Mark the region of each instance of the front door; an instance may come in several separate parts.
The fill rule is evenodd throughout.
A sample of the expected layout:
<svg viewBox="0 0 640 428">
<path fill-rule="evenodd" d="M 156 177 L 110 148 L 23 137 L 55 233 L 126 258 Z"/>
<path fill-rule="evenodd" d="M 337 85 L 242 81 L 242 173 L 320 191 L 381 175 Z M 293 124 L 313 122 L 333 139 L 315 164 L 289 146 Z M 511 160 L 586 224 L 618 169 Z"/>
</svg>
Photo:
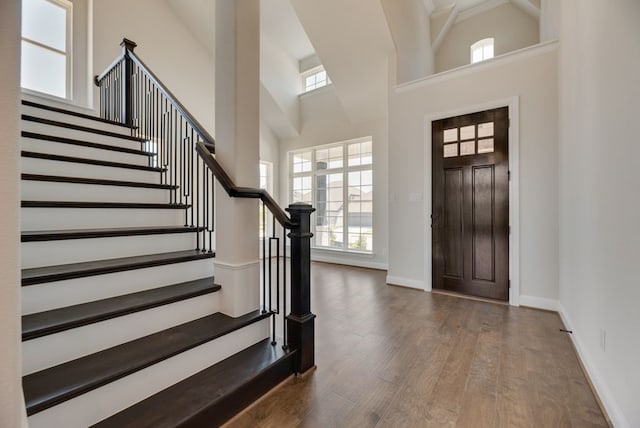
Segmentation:
<svg viewBox="0 0 640 428">
<path fill-rule="evenodd" d="M 432 125 L 432 207 L 432 244 L 433 288 L 452 291 L 492 299 L 509 300 L 509 256 L 508 247 L 509 231 L 508 182 L 509 178 L 508 157 L 508 107 L 434 121 Z"/>
</svg>

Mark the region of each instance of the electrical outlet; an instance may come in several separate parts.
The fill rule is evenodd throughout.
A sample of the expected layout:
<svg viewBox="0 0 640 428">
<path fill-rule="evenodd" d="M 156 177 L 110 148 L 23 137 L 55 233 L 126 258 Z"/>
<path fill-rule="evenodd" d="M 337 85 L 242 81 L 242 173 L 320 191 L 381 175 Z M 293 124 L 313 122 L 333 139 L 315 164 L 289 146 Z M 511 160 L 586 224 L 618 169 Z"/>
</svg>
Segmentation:
<svg viewBox="0 0 640 428">
<path fill-rule="evenodd" d="M 606 350 L 606 331 L 603 329 L 601 329 L 600 334 L 600 346 L 602 351 L 605 352 Z"/>
</svg>

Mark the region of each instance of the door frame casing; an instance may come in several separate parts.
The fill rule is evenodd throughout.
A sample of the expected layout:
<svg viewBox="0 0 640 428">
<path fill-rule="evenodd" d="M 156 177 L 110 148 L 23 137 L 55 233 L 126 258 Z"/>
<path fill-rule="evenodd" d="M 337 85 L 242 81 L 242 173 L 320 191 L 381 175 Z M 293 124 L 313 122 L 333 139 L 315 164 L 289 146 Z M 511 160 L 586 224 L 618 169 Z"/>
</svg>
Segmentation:
<svg viewBox="0 0 640 428">
<path fill-rule="evenodd" d="M 425 222 L 424 250 L 425 258 L 425 291 L 432 292 L 432 233 L 431 222 L 433 190 L 432 185 L 432 122 L 452 117 L 504 107 L 508 107 L 509 128 L 508 133 L 508 158 L 510 175 L 509 186 L 509 224 L 510 228 L 509 241 L 509 279 L 510 283 L 509 296 L 509 304 L 513 306 L 519 306 L 520 288 L 519 262 L 520 258 L 519 185 L 519 96 L 499 99 L 480 104 L 464 107 L 459 109 L 435 113 L 425 116 L 424 136 L 425 174 L 423 180 L 425 192 L 424 204 Z"/>
</svg>

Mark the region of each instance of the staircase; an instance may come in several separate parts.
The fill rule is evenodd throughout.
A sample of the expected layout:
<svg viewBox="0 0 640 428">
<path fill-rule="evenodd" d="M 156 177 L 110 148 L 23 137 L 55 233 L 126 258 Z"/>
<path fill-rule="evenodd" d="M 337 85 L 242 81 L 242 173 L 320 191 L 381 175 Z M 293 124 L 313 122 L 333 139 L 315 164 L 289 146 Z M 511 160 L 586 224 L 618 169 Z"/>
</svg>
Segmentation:
<svg viewBox="0 0 640 428">
<path fill-rule="evenodd" d="M 30 428 L 116 427 L 165 427 L 218 426 L 300 368 L 298 343 L 288 348 L 271 344 L 275 322 L 272 309 L 266 307 L 234 318 L 224 314 L 221 299 L 225 285 L 214 282 L 214 251 L 200 239 L 207 226 L 192 226 L 188 218 L 191 205 L 172 196 L 181 185 L 160 179 L 166 168 L 158 159 L 157 150 L 120 123 L 32 101 L 23 101 L 22 130 L 22 218 L 23 386 Z"/>
</svg>

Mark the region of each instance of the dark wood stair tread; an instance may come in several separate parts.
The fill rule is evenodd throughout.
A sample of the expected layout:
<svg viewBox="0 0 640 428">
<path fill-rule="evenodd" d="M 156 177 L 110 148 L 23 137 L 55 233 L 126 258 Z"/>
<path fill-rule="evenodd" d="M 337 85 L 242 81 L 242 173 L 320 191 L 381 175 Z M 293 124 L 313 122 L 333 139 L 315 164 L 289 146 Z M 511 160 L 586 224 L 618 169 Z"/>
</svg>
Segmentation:
<svg viewBox="0 0 640 428">
<path fill-rule="evenodd" d="M 213 276 L 201 279 L 114 297 L 28 315 L 22 316 L 22 340 L 28 340 L 113 318 L 191 298 L 219 291 L 221 287 L 215 284 Z"/>
<path fill-rule="evenodd" d="M 65 137 L 54 136 L 50 135 L 30 132 L 26 131 L 21 131 L 21 137 L 26 138 L 54 142 L 85 147 L 90 148 L 124 153 L 149 157 L 156 156 L 157 153 L 147 152 L 137 149 L 122 147 L 80 140 L 73 139 Z"/>
<path fill-rule="evenodd" d="M 146 188 L 165 190 L 174 190 L 178 188 L 178 186 L 163 184 L 115 180 L 99 179 L 48 175 L 34 174 L 21 174 L 21 179 L 27 181 L 32 181 L 55 182 L 81 184 L 114 186 L 123 187 Z"/>
<path fill-rule="evenodd" d="M 75 157 L 28 151 L 21 151 L 21 157 L 33 158 L 65 162 L 86 164 L 109 167 L 121 168 L 157 172 L 166 172 L 165 168 L 154 167 L 116 162 L 99 160 L 95 159 Z"/>
<path fill-rule="evenodd" d="M 22 269 L 22 285 L 24 286 L 71 279 L 131 270 L 173 264 L 216 257 L 214 252 L 204 252 L 197 250 L 182 251 L 112 259 L 78 263 L 26 269 Z"/>
<path fill-rule="evenodd" d="M 211 427 L 220 425 L 294 372 L 293 363 L 294 352 L 284 352 L 280 345 L 272 346 L 268 338 L 168 388 L 96 424 L 93 428 L 164 428 L 187 427 Z"/>
<path fill-rule="evenodd" d="M 165 227 L 135 227 L 113 228 L 85 229 L 61 230 L 31 231 L 23 231 L 21 234 L 21 242 L 31 242 L 78 239 L 83 239 L 116 237 L 154 235 L 167 234 L 188 233 L 201 232 L 203 228 L 187 226 L 167 226 Z"/>
<path fill-rule="evenodd" d="M 110 208 L 114 209 L 118 208 L 131 209 L 186 209 L 190 207 L 190 205 L 180 204 L 156 203 L 117 202 L 95 202 L 73 201 L 21 201 L 21 207 L 26 208 L 105 208 Z"/>
<path fill-rule="evenodd" d="M 232 318 L 220 312 L 158 332 L 96 353 L 31 374 L 23 376 L 23 386 L 28 416 L 119 379 L 183 352 L 265 318 L 271 314 L 256 311 L 237 318 Z"/>
<path fill-rule="evenodd" d="M 33 122 L 75 130 L 85 132 L 111 137 L 124 139 L 137 142 L 142 142 L 147 141 L 143 138 L 137 137 L 130 135 L 93 128 L 45 118 L 33 116 L 28 114 L 21 114 L 21 120 L 26 121 Z"/>
<path fill-rule="evenodd" d="M 41 109 L 64 114 L 95 121 L 118 126 L 130 129 L 125 124 L 105 119 L 95 116 L 61 108 L 51 106 L 31 101 L 26 100 L 22 100 L 22 105 Z"/>
</svg>

